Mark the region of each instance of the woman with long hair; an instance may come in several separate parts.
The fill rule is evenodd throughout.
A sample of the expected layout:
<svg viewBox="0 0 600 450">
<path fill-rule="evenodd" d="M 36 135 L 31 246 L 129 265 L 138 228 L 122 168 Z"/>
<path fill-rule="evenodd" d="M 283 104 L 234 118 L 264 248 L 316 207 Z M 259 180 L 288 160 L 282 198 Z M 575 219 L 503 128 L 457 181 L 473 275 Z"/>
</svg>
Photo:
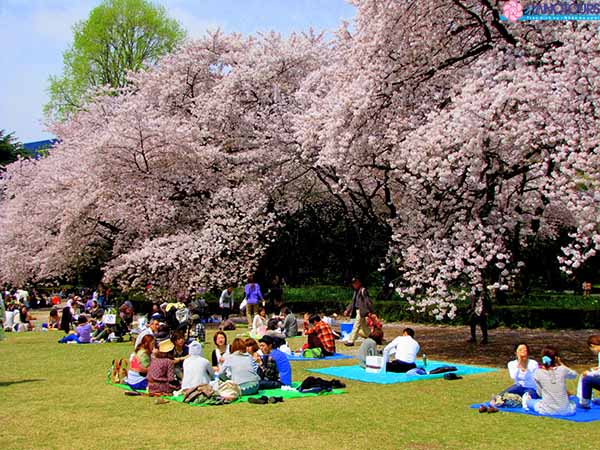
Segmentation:
<svg viewBox="0 0 600 450">
<path fill-rule="evenodd" d="M 151 335 L 145 335 L 134 351 L 130 356 L 129 361 L 129 369 L 127 375 L 127 384 L 132 388 L 136 390 L 142 390 L 147 388 L 148 382 L 146 377 L 151 360 L 151 356 L 155 347 L 155 338 Z"/>
</svg>

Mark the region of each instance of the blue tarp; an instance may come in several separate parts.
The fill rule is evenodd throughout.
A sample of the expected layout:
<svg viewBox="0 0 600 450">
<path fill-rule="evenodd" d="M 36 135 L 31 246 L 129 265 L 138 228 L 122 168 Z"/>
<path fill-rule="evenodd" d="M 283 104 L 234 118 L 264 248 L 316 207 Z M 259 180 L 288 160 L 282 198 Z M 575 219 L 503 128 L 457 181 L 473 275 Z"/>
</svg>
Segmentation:
<svg viewBox="0 0 600 450">
<path fill-rule="evenodd" d="M 309 371 L 327 375 L 349 379 L 368 383 L 387 384 L 391 384 L 432 379 L 443 378 L 444 374 L 422 375 L 408 375 L 404 373 L 394 373 L 390 372 L 378 373 L 369 373 L 363 368 L 357 365 L 351 366 L 339 366 L 315 369 L 308 369 Z M 438 361 L 429 361 L 427 367 L 428 371 L 441 366 L 454 366 L 458 369 L 454 373 L 458 376 L 462 376 L 499 371 L 499 369 L 458 364 L 450 362 Z"/>
</svg>

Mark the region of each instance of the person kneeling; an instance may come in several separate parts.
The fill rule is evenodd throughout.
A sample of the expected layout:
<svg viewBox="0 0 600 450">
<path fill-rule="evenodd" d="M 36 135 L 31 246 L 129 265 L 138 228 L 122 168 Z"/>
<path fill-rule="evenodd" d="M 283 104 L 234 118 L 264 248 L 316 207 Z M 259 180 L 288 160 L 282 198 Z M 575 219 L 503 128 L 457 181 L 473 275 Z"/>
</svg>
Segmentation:
<svg viewBox="0 0 600 450">
<path fill-rule="evenodd" d="M 388 372 L 403 373 L 416 368 L 415 360 L 420 349 L 420 346 L 416 340 L 414 340 L 414 330 L 410 328 L 404 328 L 402 336 L 397 337 L 384 348 L 383 353 L 383 361 L 382 370 L 385 368 Z M 390 362 L 389 359 L 389 354 L 395 350 L 395 359 Z"/>
<path fill-rule="evenodd" d="M 75 334 L 68 334 L 57 342 L 62 343 L 74 342 L 80 344 L 91 343 L 91 333 L 92 329 L 85 316 L 81 315 L 78 319 L 78 325 L 76 328 Z"/>
</svg>

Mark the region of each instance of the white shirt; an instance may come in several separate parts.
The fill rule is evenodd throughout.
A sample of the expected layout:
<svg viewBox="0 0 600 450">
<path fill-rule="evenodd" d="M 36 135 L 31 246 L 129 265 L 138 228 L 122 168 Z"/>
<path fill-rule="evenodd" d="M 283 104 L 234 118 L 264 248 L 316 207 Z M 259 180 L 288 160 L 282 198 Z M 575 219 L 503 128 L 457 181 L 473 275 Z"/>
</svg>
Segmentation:
<svg viewBox="0 0 600 450">
<path fill-rule="evenodd" d="M 202 384 L 209 384 L 215 374 L 212 367 L 208 360 L 200 356 L 191 355 L 183 361 L 183 378 L 181 388 L 184 389 L 195 387 Z"/>
<path fill-rule="evenodd" d="M 535 371 L 539 368 L 538 363 L 534 360 L 528 358 L 527 368 L 524 372 L 518 365 L 518 360 L 513 360 L 508 363 L 508 369 L 510 377 L 514 380 L 515 384 L 519 385 L 523 387 L 532 389 L 536 389 L 535 381 L 533 376 Z"/>
<path fill-rule="evenodd" d="M 233 290 L 230 295 L 230 293 L 228 293 L 227 289 L 226 289 L 222 291 L 219 301 L 219 305 L 222 309 L 224 307 L 229 308 L 233 308 L 234 306 Z"/>
<path fill-rule="evenodd" d="M 420 344 L 409 335 L 397 337 L 385 347 L 383 353 L 386 362 L 389 360 L 389 355 L 395 348 L 395 359 L 407 363 L 413 363 L 416 361 L 417 355 L 420 349 Z"/>
</svg>

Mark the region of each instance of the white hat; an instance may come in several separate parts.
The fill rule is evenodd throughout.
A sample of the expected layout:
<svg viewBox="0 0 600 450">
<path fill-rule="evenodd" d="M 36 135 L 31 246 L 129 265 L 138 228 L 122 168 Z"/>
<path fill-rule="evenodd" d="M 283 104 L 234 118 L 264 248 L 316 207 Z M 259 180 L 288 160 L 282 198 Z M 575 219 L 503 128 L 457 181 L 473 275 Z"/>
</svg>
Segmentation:
<svg viewBox="0 0 600 450">
<path fill-rule="evenodd" d="M 189 354 L 192 356 L 202 356 L 203 354 L 203 347 L 201 343 L 197 341 L 193 341 L 193 342 L 189 344 L 188 349 L 189 347 Z"/>
</svg>

